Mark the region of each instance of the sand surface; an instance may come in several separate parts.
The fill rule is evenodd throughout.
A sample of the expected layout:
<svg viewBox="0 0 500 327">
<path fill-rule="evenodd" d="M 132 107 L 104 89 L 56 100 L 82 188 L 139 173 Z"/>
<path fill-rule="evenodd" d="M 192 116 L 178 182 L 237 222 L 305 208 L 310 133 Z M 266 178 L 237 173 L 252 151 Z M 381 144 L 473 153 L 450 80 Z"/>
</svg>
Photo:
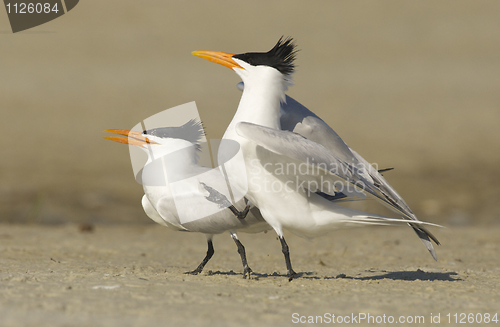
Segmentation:
<svg viewBox="0 0 500 327">
<path fill-rule="evenodd" d="M 436 249 L 440 260 L 435 263 L 410 228 L 396 227 L 357 229 L 337 232 L 310 242 L 293 236 L 287 238 L 292 254 L 292 262 L 300 277 L 289 283 L 285 275 L 285 266 L 279 243 L 273 233 L 239 236 L 246 247 L 249 263 L 254 271 L 251 280 L 243 279 L 241 264 L 234 244 L 227 234 L 215 238 L 215 254 L 201 275 L 193 276 L 182 273 L 195 268 L 204 255 L 206 244 L 203 235 L 177 232 L 155 225 L 97 225 L 93 232 L 82 232 L 73 224 L 59 227 L 0 225 L 0 326 L 220 326 L 293 325 L 293 313 L 299 316 L 369 314 L 376 316 L 410 317 L 423 316 L 420 326 L 429 325 L 431 316 L 441 315 L 441 324 L 447 325 L 446 315 L 458 313 L 500 313 L 500 294 L 498 290 L 500 271 L 498 264 L 500 248 L 499 228 L 451 228 L 434 230 L 443 245 Z"/>
</svg>

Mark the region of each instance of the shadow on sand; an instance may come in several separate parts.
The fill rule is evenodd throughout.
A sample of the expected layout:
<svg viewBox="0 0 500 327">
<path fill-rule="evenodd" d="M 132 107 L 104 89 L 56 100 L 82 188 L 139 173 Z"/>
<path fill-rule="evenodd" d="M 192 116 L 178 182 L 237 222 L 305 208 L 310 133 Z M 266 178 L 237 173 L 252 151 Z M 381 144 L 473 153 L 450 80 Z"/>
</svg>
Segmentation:
<svg viewBox="0 0 500 327">
<path fill-rule="evenodd" d="M 418 280 L 423 281 L 462 281 L 464 279 L 452 277 L 459 275 L 455 272 L 426 272 L 418 269 L 415 271 L 403 271 L 389 272 L 381 271 L 384 273 L 378 275 L 358 277 L 352 277 L 344 275 L 340 275 L 332 278 L 341 278 L 357 280 L 378 280 L 387 279 L 409 281 L 414 281 Z"/>
<path fill-rule="evenodd" d="M 380 274 L 371 276 L 362 276 L 356 277 L 348 276 L 344 274 L 340 274 L 336 276 L 323 276 L 325 277 L 316 276 L 317 273 L 313 272 L 301 272 L 296 274 L 295 279 L 299 278 L 306 279 L 341 279 L 364 280 L 379 280 L 386 279 L 406 281 L 414 281 L 418 280 L 423 281 L 463 281 L 463 279 L 454 276 L 459 275 L 455 272 L 428 272 L 418 269 L 415 271 L 399 271 L 393 272 L 379 271 L 384 274 Z M 279 277 L 287 278 L 288 276 L 284 274 L 280 274 L 275 272 L 271 274 L 263 274 L 252 271 L 251 278 L 258 280 L 262 278 Z M 228 272 L 220 271 L 208 271 L 207 275 L 239 275 L 243 276 L 243 274 L 232 270 Z M 377 271 L 369 270 L 366 272 L 375 272 Z"/>
</svg>

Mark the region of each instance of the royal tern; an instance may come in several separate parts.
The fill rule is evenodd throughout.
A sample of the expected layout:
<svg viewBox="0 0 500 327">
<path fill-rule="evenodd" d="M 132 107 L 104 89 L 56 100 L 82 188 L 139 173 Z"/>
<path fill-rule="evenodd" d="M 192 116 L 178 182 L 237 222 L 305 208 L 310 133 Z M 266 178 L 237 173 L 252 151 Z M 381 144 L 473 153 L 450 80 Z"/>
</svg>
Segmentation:
<svg viewBox="0 0 500 327">
<path fill-rule="evenodd" d="M 284 94 L 291 82 L 296 52 L 292 38 L 282 39 L 270 51 L 263 53 L 258 52 L 235 54 L 213 51 L 194 51 L 194 55 L 225 66 L 236 72 L 243 80 L 244 90 L 237 110 L 223 137 L 240 143 L 245 162 L 224 164 L 231 187 L 243 192 L 250 201 L 258 206 L 265 220 L 273 227 L 280 238 L 290 281 L 295 275 L 291 265 L 288 246 L 283 235 L 284 228 L 299 236 L 309 238 L 324 234 L 336 228 L 374 224 L 391 224 L 406 223 L 412 227 L 433 257 L 437 259 L 431 240 L 439 244 L 436 238 L 422 226 L 427 223 L 419 221 L 402 198 L 374 167 L 348 146 L 333 129 L 308 109 Z M 403 219 L 384 217 L 344 207 L 337 201 L 329 201 L 323 194 L 336 195 L 338 190 L 346 197 L 359 199 L 374 198 L 400 215 Z M 288 167 L 299 168 L 305 164 L 306 173 L 289 172 Z M 219 159 L 224 160 L 225 149 L 219 148 Z"/>
<path fill-rule="evenodd" d="M 142 171 L 141 182 L 145 193 L 142 199 L 142 203 L 145 213 L 154 221 L 173 230 L 205 233 L 207 237 L 208 248 L 206 256 L 196 269 L 186 273 L 197 274 L 201 272 L 214 253 L 212 238 L 214 234 L 218 234 L 229 231 L 232 238 L 237 245 L 244 269 L 243 277 L 250 276 L 251 270 L 247 263 L 245 250 L 237 236 L 236 231 L 255 233 L 270 229 L 269 225 L 265 222 L 257 208 L 246 205 L 246 199 L 242 199 L 233 206 L 229 201 L 223 190 L 227 189 L 226 181 L 218 169 L 214 169 L 198 165 L 198 142 L 202 135 L 203 128 L 200 121 L 191 120 L 179 127 L 166 127 L 147 130 L 141 133 L 136 131 L 113 129 L 104 131 L 126 136 L 108 136 L 104 138 L 114 141 L 139 147 L 147 153 L 149 159 Z M 189 216 L 198 218 L 184 223 L 180 216 L 182 210 Z"/>
</svg>

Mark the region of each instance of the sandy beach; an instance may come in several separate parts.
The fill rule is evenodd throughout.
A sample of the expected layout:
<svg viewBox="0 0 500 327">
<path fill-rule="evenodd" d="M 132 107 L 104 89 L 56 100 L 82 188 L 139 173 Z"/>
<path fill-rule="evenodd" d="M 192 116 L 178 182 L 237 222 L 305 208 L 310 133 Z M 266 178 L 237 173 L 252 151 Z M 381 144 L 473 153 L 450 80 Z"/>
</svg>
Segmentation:
<svg viewBox="0 0 500 327">
<path fill-rule="evenodd" d="M 4 225 L 0 234 L 0 311 L 3 326 L 220 326 L 293 325 L 296 316 L 350 316 L 363 314 L 398 319 L 414 319 L 424 316 L 419 326 L 431 325 L 431 316 L 441 315 L 441 325 L 449 325 L 447 314 L 498 314 L 500 296 L 496 286 L 500 283 L 498 261 L 500 228 L 449 228 L 436 231 L 443 245 L 437 248 L 439 262 L 434 261 L 411 230 L 403 227 L 381 227 L 341 231 L 311 242 L 293 236 L 287 237 L 298 278 L 288 283 L 280 244 L 272 233 L 253 235 L 241 234 L 240 238 L 245 246 L 253 273 L 250 280 L 242 278 L 242 267 L 234 244 L 228 234 L 215 237 L 215 254 L 202 274 L 195 276 L 182 274 L 196 267 L 206 251 L 205 238 L 200 234 L 174 232 L 157 225 L 97 225 L 92 232 L 81 232 L 78 225 L 56 227 Z M 399 325 L 413 325 L 404 320 Z M 364 319 L 360 325 L 369 325 Z"/>
<path fill-rule="evenodd" d="M 54 227 L 27 226 L 3 226 L 0 235 L 0 310 L 3 326 L 248 326 L 265 325 L 287 326 L 293 324 L 292 315 L 309 316 L 334 314 L 339 316 L 366 314 L 374 316 L 425 317 L 420 326 L 429 325 L 431 315 L 441 315 L 441 324 L 447 325 L 446 314 L 498 314 L 500 298 L 497 288 L 499 282 L 498 253 L 500 249 L 499 228 L 449 228 L 436 231 L 443 245 L 437 248 L 439 261 L 434 261 L 411 230 L 403 227 L 384 227 L 343 231 L 310 242 L 293 236 L 288 238 L 294 266 L 300 277 L 289 283 L 285 275 L 285 266 L 279 243 L 272 233 L 254 235 L 242 234 L 241 239 L 246 248 L 250 265 L 254 272 L 250 280 L 242 278 L 242 267 L 234 244 L 227 234 L 215 238 L 215 254 L 202 274 L 195 276 L 182 274 L 196 267 L 206 251 L 205 238 L 199 234 L 174 232 L 156 225 L 129 226 L 121 225 L 96 225 L 93 232 L 80 232 L 77 225 Z"/>
</svg>

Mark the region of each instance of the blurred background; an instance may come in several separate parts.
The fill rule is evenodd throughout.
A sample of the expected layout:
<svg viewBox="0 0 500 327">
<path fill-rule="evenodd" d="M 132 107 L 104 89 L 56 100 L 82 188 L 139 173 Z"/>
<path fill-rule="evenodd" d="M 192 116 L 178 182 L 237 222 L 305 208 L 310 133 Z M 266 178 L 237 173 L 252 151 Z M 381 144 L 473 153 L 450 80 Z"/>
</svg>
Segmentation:
<svg viewBox="0 0 500 327">
<path fill-rule="evenodd" d="M 496 1 L 272 1 L 109 1 L 83 0 L 70 12 L 53 21 L 23 32 L 12 34 L 6 12 L 0 9 L 0 127 L 0 222 L 57 224 L 66 222 L 91 223 L 150 223 L 141 206 L 142 187 L 134 181 L 127 147 L 101 138 L 103 129 L 130 128 L 142 120 L 163 110 L 195 100 L 209 138 L 220 138 L 235 112 L 241 93 L 235 88 L 240 78 L 230 70 L 190 55 L 192 50 L 215 50 L 236 53 L 269 50 L 282 35 L 294 37 L 300 49 L 293 86 L 288 93 L 321 117 L 335 129 L 352 148 L 381 168 L 396 167 L 386 177 L 421 219 L 447 225 L 500 224 L 500 131 L 500 2 Z"/>
</svg>

